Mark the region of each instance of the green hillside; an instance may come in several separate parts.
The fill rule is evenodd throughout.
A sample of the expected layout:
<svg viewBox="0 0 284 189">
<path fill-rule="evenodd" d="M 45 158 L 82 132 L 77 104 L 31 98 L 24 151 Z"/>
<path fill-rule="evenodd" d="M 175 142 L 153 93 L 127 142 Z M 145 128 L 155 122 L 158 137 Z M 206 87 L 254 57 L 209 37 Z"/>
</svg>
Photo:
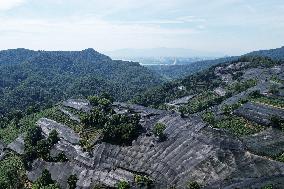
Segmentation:
<svg viewBox="0 0 284 189">
<path fill-rule="evenodd" d="M 54 52 L 24 50 L 24 49 L 6 51 L 0 53 L 0 116 L 2 121 L 8 120 L 16 115 L 21 116 L 26 113 L 31 113 L 51 106 L 60 100 L 72 97 L 81 96 L 85 97 L 90 95 L 106 93 L 111 94 L 116 100 L 123 101 L 129 100 L 136 94 L 144 91 L 149 88 L 162 84 L 160 78 L 151 71 L 146 68 L 141 66 L 137 63 L 121 61 L 115 61 L 106 56 L 99 53 L 92 49 L 88 49 L 83 51 L 67 52 L 54 51 Z"/>
</svg>

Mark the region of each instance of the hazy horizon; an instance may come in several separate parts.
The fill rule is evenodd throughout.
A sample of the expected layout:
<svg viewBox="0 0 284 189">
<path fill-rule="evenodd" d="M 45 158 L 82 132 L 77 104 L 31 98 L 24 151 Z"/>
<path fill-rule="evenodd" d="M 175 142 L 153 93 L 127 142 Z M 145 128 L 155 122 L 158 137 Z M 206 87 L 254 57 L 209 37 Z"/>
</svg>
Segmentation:
<svg viewBox="0 0 284 189">
<path fill-rule="evenodd" d="M 283 46 L 284 36 L 283 30 L 284 26 L 284 3 L 280 0 L 267 1 L 263 0 L 218 0 L 214 1 L 204 0 L 199 1 L 193 0 L 158 0 L 154 2 L 149 0 L 140 1 L 136 0 L 122 0 L 118 3 L 114 0 L 103 1 L 99 0 L 43 0 L 39 1 L 31 0 L 0 0 L 0 49 L 24 48 L 38 50 L 80 50 L 88 48 L 93 48 L 100 52 L 108 52 L 123 49 L 132 49 L 175 48 L 188 49 L 203 52 L 216 52 L 228 55 L 239 55 L 256 50 L 277 48 Z"/>
</svg>

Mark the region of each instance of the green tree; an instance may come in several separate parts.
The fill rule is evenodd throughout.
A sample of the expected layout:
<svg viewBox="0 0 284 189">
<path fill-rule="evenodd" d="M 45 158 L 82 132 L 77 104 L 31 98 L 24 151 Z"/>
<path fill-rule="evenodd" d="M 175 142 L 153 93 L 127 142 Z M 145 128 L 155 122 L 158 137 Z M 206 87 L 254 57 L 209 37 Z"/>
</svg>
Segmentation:
<svg viewBox="0 0 284 189">
<path fill-rule="evenodd" d="M 55 184 L 55 181 L 53 181 L 50 173 L 47 169 L 45 169 L 42 171 L 42 175 L 36 180 L 36 184 L 37 184 L 41 187 L 49 186 L 50 185 Z"/>
<path fill-rule="evenodd" d="M 272 126 L 276 128 L 280 129 L 284 131 L 284 119 L 281 118 L 281 117 L 274 115 L 270 118 L 270 119 Z"/>
<path fill-rule="evenodd" d="M 70 175 L 67 181 L 68 185 L 69 185 L 69 189 L 75 189 L 76 188 L 76 184 L 78 180 L 78 179 L 76 175 Z"/>
<path fill-rule="evenodd" d="M 222 110 L 224 114 L 229 116 L 230 115 L 232 114 L 232 110 L 233 111 L 231 106 L 229 105 L 224 105 L 222 108 Z"/>
<path fill-rule="evenodd" d="M 161 123 L 156 123 L 153 129 L 153 132 L 155 136 L 159 137 L 160 141 L 161 140 L 165 139 L 166 136 L 164 132 L 166 128 L 166 125 L 165 125 Z"/>
<path fill-rule="evenodd" d="M 182 107 L 179 107 L 179 111 L 182 118 L 185 118 L 186 116 L 186 111 L 187 111 L 185 107 L 184 106 L 180 106 Z"/>
<path fill-rule="evenodd" d="M 140 120 L 140 116 L 136 115 L 130 115 L 132 116 L 118 114 L 114 114 L 109 117 L 103 129 L 103 137 L 104 141 L 116 144 L 131 144 L 132 141 L 136 138 L 137 138 L 142 128 L 139 122 Z"/>
<path fill-rule="evenodd" d="M 7 176 L 8 184 L 11 188 L 20 188 L 22 184 L 21 177 L 21 176 L 18 169 L 16 167 L 12 166 L 13 167 L 9 167 L 8 171 L 7 169 L 6 172 Z"/>
<path fill-rule="evenodd" d="M 187 189 L 199 189 L 202 187 L 195 181 L 191 181 L 193 182 L 189 182 L 187 185 Z"/>
<path fill-rule="evenodd" d="M 27 134 L 24 140 L 25 142 L 26 147 L 32 146 L 36 146 L 38 141 L 39 141 L 44 138 L 42 134 L 42 131 L 40 127 L 32 127 L 27 133 Z"/>
<path fill-rule="evenodd" d="M 134 182 L 142 188 L 144 187 L 151 188 L 153 185 L 153 180 L 147 176 L 145 175 L 137 175 L 137 173 L 134 177 Z"/>
<path fill-rule="evenodd" d="M 112 102 L 108 99 L 104 98 L 101 98 L 99 101 L 99 107 L 106 112 L 109 112 L 111 110 L 111 106 Z"/>
<path fill-rule="evenodd" d="M 64 162 L 68 161 L 68 159 L 64 153 L 62 152 L 60 153 L 59 153 L 55 159 L 57 162 Z"/>
<path fill-rule="evenodd" d="M 48 140 L 40 140 L 37 144 L 36 148 L 37 150 L 37 156 L 42 158 L 46 160 L 47 159 L 49 158 L 49 154 L 51 147 L 50 142 L 49 144 Z"/>
<path fill-rule="evenodd" d="M 91 128 L 93 127 L 98 128 L 102 128 L 105 124 L 107 120 L 106 114 L 105 114 L 101 111 L 99 109 L 95 108 L 89 113 L 91 114 L 83 114 L 85 115 L 81 116 L 81 120 L 84 125 L 85 128 Z"/>
<path fill-rule="evenodd" d="M 126 181 L 119 181 L 118 185 L 117 186 L 118 189 L 130 189 L 130 186 L 128 182 Z"/>
<path fill-rule="evenodd" d="M 109 93 L 105 92 L 103 93 L 102 93 L 100 97 L 106 99 L 108 99 L 112 104 L 114 101 L 113 95 L 112 97 Z"/>
<path fill-rule="evenodd" d="M 275 95 L 279 94 L 279 90 L 277 86 L 278 85 L 273 85 L 271 86 L 270 87 L 269 92 L 274 95 Z"/>
<path fill-rule="evenodd" d="M 53 145 L 55 144 L 60 140 L 58 136 L 58 132 L 56 130 L 52 130 L 49 134 L 48 139 L 47 139 L 50 144 Z"/>
<path fill-rule="evenodd" d="M 267 185 L 266 185 L 260 188 L 263 189 L 273 189 L 274 188 L 273 185 L 269 184 Z"/>
<path fill-rule="evenodd" d="M 61 189 L 59 185 L 57 184 L 50 184 L 46 186 L 40 186 L 40 185 L 36 183 L 32 185 L 32 189 Z"/>
<path fill-rule="evenodd" d="M 29 148 L 25 148 L 25 152 L 22 156 L 22 160 L 26 169 L 27 169 L 31 168 L 32 162 L 33 160 L 37 158 L 37 151 L 36 151 L 37 149 L 30 147 Z"/>
<path fill-rule="evenodd" d="M 122 124 L 114 125 L 106 125 L 103 130 L 104 139 L 109 142 L 113 143 L 124 144 L 130 143 L 137 134 L 137 129 L 133 124 L 127 123 L 120 123 Z"/>
<path fill-rule="evenodd" d="M 213 112 L 208 112 L 206 113 L 202 116 L 203 120 L 209 124 L 214 125 L 216 123 L 215 118 L 215 116 Z"/>
<path fill-rule="evenodd" d="M 254 91 L 249 94 L 249 97 L 254 99 L 257 98 L 261 97 L 260 91 L 258 90 Z"/>
<path fill-rule="evenodd" d="M 101 184 L 97 184 L 92 188 L 95 189 L 108 189 L 108 187 Z"/>
<path fill-rule="evenodd" d="M 98 106 L 99 104 L 99 100 L 101 99 L 97 96 L 89 96 L 88 99 L 90 102 L 92 106 Z"/>
</svg>

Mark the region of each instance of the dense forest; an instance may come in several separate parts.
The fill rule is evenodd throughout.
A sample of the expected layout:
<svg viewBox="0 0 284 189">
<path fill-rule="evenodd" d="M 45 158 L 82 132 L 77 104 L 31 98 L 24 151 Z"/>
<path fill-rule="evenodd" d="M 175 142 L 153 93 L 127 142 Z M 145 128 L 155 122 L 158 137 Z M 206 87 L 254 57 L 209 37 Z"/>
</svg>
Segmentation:
<svg viewBox="0 0 284 189">
<path fill-rule="evenodd" d="M 161 79 L 154 73 L 146 68 L 141 66 L 137 63 L 121 61 L 113 61 L 108 57 L 99 53 L 92 49 L 88 49 L 83 51 L 67 52 L 60 52 L 34 51 L 23 49 L 18 49 L 14 50 L 0 51 L 0 114 L 1 120 L 9 119 L 17 114 L 20 118 L 22 113 L 31 113 L 44 108 L 49 107 L 60 100 L 72 97 L 83 96 L 85 97 L 90 95 L 97 94 L 108 93 L 114 96 L 115 100 L 124 101 L 129 99 L 134 95 L 154 86 L 161 84 Z"/>
</svg>

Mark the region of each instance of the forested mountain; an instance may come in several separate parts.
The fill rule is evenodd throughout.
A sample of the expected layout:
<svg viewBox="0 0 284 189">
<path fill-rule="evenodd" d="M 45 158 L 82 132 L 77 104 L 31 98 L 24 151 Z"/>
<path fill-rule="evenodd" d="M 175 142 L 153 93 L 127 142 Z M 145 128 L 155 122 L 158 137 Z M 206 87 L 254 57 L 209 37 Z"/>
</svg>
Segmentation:
<svg viewBox="0 0 284 189">
<path fill-rule="evenodd" d="M 20 117 L 15 114 L 14 119 L 0 129 L 0 188 L 24 188 L 28 182 L 29 188 L 35 189 L 52 188 L 56 189 L 75 188 L 84 188 L 88 189 L 99 188 L 137 189 L 170 188 L 184 189 L 257 188 L 284 188 L 284 62 L 265 57 L 245 56 L 231 61 L 213 66 L 206 70 L 166 84 L 151 90 L 133 101 L 148 106 L 153 106 L 159 109 L 126 103 L 116 102 L 109 95 L 91 96 L 87 98 L 67 99 L 50 108 Z M 82 65 L 72 62 L 64 56 L 57 57 L 46 54 L 22 65 L 27 69 L 52 81 L 52 76 L 48 73 L 51 69 L 63 83 L 69 82 L 62 76 L 71 71 L 74 75 L 86 73 L 85 71 L 75 72 Z M 105 80 L 119 78 L 108 76 Z M 55 64 L 50 64 L 56 61 L 61 63 Z M 107 61 L 99 67 L 104 67 Z M 123 74 L 109 69 L 118 74 Z"/>
<path fill-rule="evenodd" d="M 26 49 L 12 49 L 10 50 L 6 50 L 0 51 L 0 65 L 7 64 L 5 65 L 18 64 L 20 63 L 31 59 L 41 53 L 39 52 L 41 51 L 33 51 Z"/>
<path fill-rule="evenodd" d="M 247 56 L 262 56 L 269 57 L 273 59 L 284 60 L 284 45 L 283 47 L 274 49 L 266 50 L 255 51 L 247 54 Z"/>
<path fill-rule="evenodd" d="M 109 57 L 98 52 L 93 49 L 88 49 L 81 51 L 35 51 L 27 49 L 20 48 L 18 49 L 12 49 L 0 51 L 0 63 L 1 65 L 6 64 L 6 65 L 19 64 L 27 61 L 31 61 L 35 58 L 39 56 L 47 55 L 54 56 L 62 56 L 66 58 L 70 58 L 72 61 L 77 62 L 87 62 L 85 61 L 96 62 L 106 60 L 111 60 Z"/>
<path fill-rule="evenodd" d="M 206 69 L 214 65 L 232 61 L 237 59 L 239 57 L 224 57 L 226 58 L 221 58 L 213 60 L 206 60 L 189 63 L 185 64 L 171 65 L 147 65 L 146 67 L 150 69 L 163 76 L 164 79 L 169 80 L 179 79 L 195 73 Z"/>
<path fill-rule="evenodd" d="M 137 63 L 121 61 L 115 61 L 106 56 L 99 53 L 92 49 L 71 52 L 53 51 L 34 51 L 23 49 L 18 49 L 14 50 L 0 51 L 0 113 L 3 114 L 17 110 L 25 111 L 29 108 L 43 108 L 51 105 L 62 99 L 74 96 L 87 96 L 91 94 L 100 94 L 105 92 L 111 94 L 117 100 L 123 101 L 129 99 L 134 95 L 161 83 L 160 78 L 151 71 L 146 68 L 141 66 Z"/>
</svg>

